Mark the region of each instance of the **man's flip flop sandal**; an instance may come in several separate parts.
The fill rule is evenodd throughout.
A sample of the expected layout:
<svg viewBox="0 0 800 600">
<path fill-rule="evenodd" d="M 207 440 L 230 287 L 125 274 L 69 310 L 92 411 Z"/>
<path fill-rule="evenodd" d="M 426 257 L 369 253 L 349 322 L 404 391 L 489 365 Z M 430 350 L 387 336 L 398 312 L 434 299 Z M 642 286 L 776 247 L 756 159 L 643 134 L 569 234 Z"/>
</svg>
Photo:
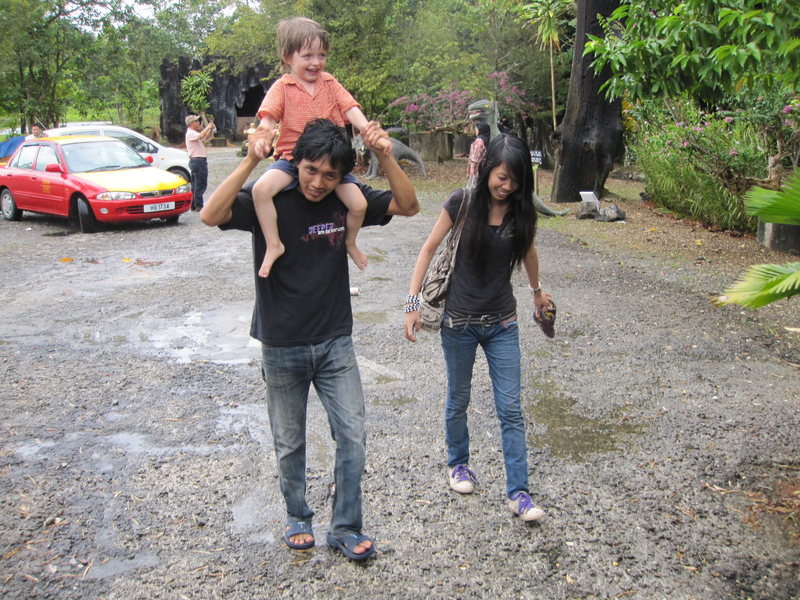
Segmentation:
<svg viewBox="0 0 800 600">
<path fill-rule="evenodd" d="M 285 543 L 290 549 L 299 550 L 309 549 L 315 545 L 315 541 L 311 523 L 307 522 L 289 522 L 287 526 L 282 538 Z M 293 542 L 290 538 L 300 534 L 306 534 L 312 537 L 310 541 L 299 543 Z"/>
<path fill-rule="evenodd" d="M 349 534 L 337 539 L 328 531 L 327 538 L 327 542 L 331 547 L 340 550 L 348 559 L 356 561 L 362 561 L 372 556 L 375 552 L 375 547 L 374 540 L 363 534 Z M 354 552 L 355 548 L 364 541 L 369 541 L 373 542 L 372 546 L 361 554 Z"/>
</svg>

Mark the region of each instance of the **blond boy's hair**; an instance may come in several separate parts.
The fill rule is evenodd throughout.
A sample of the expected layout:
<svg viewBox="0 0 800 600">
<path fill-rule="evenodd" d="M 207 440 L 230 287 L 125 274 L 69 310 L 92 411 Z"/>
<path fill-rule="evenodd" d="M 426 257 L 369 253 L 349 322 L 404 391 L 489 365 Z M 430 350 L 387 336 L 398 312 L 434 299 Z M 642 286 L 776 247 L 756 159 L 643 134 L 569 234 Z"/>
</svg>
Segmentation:
<svg viewBox="0 0 800 600">
<path fill-rule="evenodd" d="M 282 63 L 286 69 L 285 57 L 289 57 L 307 45 L 318 39 L 323 49 L 327 52 L 329 47 L 328 34 L 319 23 L 311 19 L 303 17 L 294 17 L 279 21 L 277 29 L 278 49 Z"/>
</svg>

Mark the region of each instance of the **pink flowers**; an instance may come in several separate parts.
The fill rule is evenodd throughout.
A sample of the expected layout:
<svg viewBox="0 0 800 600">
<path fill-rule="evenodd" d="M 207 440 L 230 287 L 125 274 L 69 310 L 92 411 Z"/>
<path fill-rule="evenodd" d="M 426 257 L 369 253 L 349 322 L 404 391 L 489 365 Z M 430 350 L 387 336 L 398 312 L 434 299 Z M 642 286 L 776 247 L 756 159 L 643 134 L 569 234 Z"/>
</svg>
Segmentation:
<svg viewBox="0 0 800 600">
<path fill-rule="evenodd" d="M 724 119 L 725 122 L 728 123 L 733 123 L 734 119 L 732 116 L 726 116 Z"/>
</svg>

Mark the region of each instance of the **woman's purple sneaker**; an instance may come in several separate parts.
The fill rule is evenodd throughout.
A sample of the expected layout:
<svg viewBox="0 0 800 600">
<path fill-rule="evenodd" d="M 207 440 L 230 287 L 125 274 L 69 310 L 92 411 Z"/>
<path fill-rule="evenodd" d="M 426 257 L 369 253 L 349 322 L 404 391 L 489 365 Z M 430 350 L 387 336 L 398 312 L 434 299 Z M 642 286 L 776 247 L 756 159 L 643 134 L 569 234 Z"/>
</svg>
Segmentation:
<svg viewBox="0 0 800 600">
<path fill-rule="evenodd" d="M 473 492 L 477 479 L 473 471 L 466 465 L 457 465 L 450 470 L 449 481 L 451 489 L 462 494 L 469 494 Z"/>
<path fill-rule="evenodd" d="M 524 521 L 536 521 L 544 516 L 544 511 L 533 502 L 529 494 L 520 490 L 514 494 L 508 502 L 508 507 L 511 512 L 518 516 Z"/>
</svg>

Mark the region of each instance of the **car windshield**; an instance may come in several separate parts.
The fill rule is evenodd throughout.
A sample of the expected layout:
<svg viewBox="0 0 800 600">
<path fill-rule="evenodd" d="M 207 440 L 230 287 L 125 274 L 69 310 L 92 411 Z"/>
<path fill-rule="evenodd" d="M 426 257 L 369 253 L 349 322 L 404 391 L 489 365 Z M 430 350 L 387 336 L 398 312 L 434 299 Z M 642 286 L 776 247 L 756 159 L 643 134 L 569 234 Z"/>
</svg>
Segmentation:
<svg viewBox="0 0 800 600">
<path fill-rule="evenodd" d="M 143 158 L 122 142 L 112 139 L 99 141 L 90 141 L 61 145 L 69 171 L 75 173 L 113 170 L 144 167 L 150 165 Z"/>
</svg>

